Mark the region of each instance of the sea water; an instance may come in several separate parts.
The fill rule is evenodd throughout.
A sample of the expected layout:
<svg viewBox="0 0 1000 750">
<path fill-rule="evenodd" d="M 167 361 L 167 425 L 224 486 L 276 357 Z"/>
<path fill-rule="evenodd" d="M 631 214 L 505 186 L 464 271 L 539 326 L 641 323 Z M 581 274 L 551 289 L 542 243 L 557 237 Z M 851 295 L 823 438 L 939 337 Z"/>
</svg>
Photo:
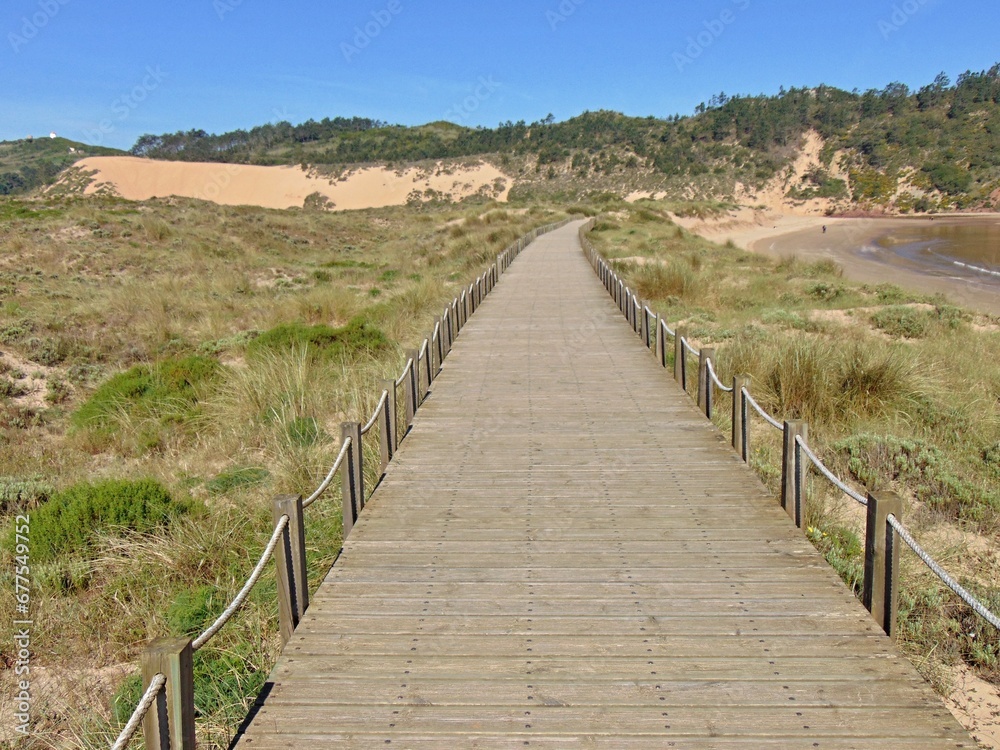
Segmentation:
<svg viewBox="0 0 1000 750">
<path fill-rule="evenodd" d="M 1000 286 L 1000 220 L 940 220 L 915 222 L 912 226 L 897 226 L 875 238 L 873 243 L 880 251 L 890 253 L 929 273 Z"/>
</svg>

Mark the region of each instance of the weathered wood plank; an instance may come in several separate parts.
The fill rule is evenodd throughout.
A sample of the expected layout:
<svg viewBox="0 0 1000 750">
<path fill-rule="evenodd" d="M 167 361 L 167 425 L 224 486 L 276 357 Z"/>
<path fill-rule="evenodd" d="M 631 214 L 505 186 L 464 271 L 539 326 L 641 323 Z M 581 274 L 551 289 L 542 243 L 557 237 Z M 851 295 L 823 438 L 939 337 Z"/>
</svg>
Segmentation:
<svg viewBox="0 0 1000 750">
<path fill-rule="evenodd" d="M 728 444 L 631 332 L 579 250 L 572 227 L 542 238 L 512 266 L 462 329 L 411 428 L 281 657 L 238 746 L 245 748 L 325 747 L 490 748 L 765 748 L 972 748 L 971 740 Z"/>
</svg>

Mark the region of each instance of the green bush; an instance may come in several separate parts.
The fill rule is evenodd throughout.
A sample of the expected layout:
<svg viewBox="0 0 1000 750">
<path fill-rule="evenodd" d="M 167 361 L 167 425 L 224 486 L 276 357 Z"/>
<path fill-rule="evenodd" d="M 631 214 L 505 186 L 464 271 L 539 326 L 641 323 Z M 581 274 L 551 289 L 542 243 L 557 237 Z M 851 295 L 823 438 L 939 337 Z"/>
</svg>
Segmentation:
<svg viewBox="0 0 1000 750">
<path fill-rule="evenodd" d="M 917 500 L 926 503 L 928 507 L 956 518 L 978 518 L 985 510 L 984 504 L 990 499 L 981 497 L 970 483 L 959 477 L 945 455 L 936 447 L 918 439 L 905 439 L 890 435 L 882 436 L 864 433 L 844 439 L 834 444 L 834 449 L 846 457 L 850 473 L 864 485 L 874 488 L 896 481 L 905 482 L 910 486 Z"/>
<path fill-rule="evenodd" d="M 924 311 L 905 306 L 889 306 L 881 309 L 872 314 L 870 319 L 873 325 L 890 336 L 908 338 L 919 338 L 925 336 L 930 324 L 930 316 Z"/>
<path fill-rule="evenodd" d="M 80 483 L 55 494 L 31 515 L 32 555 L 35 562 L 46 562 L 60 555 L 85 551 L 101 533 L 111 533 L 123 531 L 150 532 L 169 523 L 172 519 L 190 509 L 190 504 L 174 501 L 164 487 L 151 478 L 136 481 L 110 480 L 92 484 Z"/>
<path fill-rule="evenodd" d="M 139 425 L 139 448 L 144 449 L 155 447 L 162 441 L 162 428 L 174 424 L 184 424 L 197 414 L 199 400 L 205 388 L 216 379 L 221 368 L 216 359 L 202 356 L 189 356 L 184 358 L 165 360 L 153 365 L 138 365 L 112 377 L 99 387 L 91 396 L 71 417 L 71 425 L 75 429 L 87 431 L 99 439 L 111 439 L 126 421 Z"/>
<path fill-rule="evenodd" d="M 364 354 L 374 354 L 387 350 L 392 344 L 381 330 L 360 317 L 356 317 L 343 327 L 336 329 L 323 324 L 308 326 L 298 322 L 281 325 L 264 332 L 247 346 L 247 352 L 250 357 L 265 353 L 300 348 L 307 348 L 328 359 L 345 359 Z"/>
<path fill-rule="evenodd" d="M 52 485 L 40 479 L 24 479 L 13 477 L 0 477 L 0 513 L 5 514 L 15 512 L 19 512 L 36 507 L 49 499 L 53 492 Z"/>
</svg>

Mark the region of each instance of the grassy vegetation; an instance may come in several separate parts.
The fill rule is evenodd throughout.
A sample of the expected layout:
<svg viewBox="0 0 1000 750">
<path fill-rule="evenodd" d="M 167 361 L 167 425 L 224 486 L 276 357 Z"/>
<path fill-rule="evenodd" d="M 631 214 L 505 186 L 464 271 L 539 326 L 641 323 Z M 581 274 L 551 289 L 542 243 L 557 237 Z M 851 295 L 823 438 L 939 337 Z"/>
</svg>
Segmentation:
<svg viewBox="0 0 1000 750">
<path fill-rule="evenodd" d="M 0 195 L 24 193 L 41 186 L 50 184 L 58 174 L 84 156 L 111 155 L 120 155 L 124 153 L 116 149 L 87 145 L 63 138 L 51 138 L 44 137 L 0 143 Z"/>
<path fill-rule="evenodd" d="M 741 372 L 751 376 L 753 396 L 775 416 L 808 420 L 811 444 L 831 468 L 860 485 L 895 490 L 906 498 L 905 522 L 962 583 L 995 604 L 1000 592 L 995 544 L 1000 525 L 1000 321 L 954 308 L 941 298 L 909 293 L 890 285 L 866 285 L 847 282 L 832 262 L 805 264 L 791 257 L 780 261 L 703 241 L 667 221 L 664 204 L 649 201 L 616 210 L 613 220 L 599 219 L 590 238 L 633 288 L 699 345 L 714 345 L 723 381 Z M 945 690 L 951 666 L 963 661 L 999 685 L 1000 638 L 934 578 L 914 556 L 904 553 L 900 643 L 921 670 Z M 858 590 L 862 566 L 863 517 L 855 504 L 832 491 L 825 479 L 813 475 L 809 480 L 806 514 L 808 535 L 850 586 Z M 778 433 L 755 422 L 751 434 L 751 463 L 776 493 L 780 481 Z M 722 407 L 715 419 L 728 430 L 728 408 Z"/>
<path fill-rule="evenodd" d="M 0 201 L 0 373 L 6 383 L 0 402 L 0 530 L 5 539 L 15 514 L 31 511 L 34 543 L 32 610 L 39 645 L 33 664 L 54 677 L 34 709 L 37 746 L 105 747 L 135 703 L 137 654 L 150 637 L 196 633 L 204 628 L 241 587 L 271 533 L 270 499 L 276 494 L 312 492 L 336 455 L 339 422 L 370 415 L 379 394 L 378 380 L 399 374 L 404 352 L 425 336 L 442 307 L 515 237 L 566 215 L 545 208 L 513 209 L 489 204 L 406 207 L 346 213 L 221 207 L 196 201 L 167 199 L 136 203 L 102 197 Z M 243 610 L 196 658 L 199 740 L 203 747 L 226 747 L 277 654 L 275 582 L 269 568 Z M 310 584 L 317 586 L 340 548 L 339 491 L 335 488 L 306 514 Z M 14 601 L 7 593 L 0 601 L 3 658 L 8 659 Z M 4 591 L 13 592 L 11 548 L 5 544 L 0 555 Z"/>
</svg>

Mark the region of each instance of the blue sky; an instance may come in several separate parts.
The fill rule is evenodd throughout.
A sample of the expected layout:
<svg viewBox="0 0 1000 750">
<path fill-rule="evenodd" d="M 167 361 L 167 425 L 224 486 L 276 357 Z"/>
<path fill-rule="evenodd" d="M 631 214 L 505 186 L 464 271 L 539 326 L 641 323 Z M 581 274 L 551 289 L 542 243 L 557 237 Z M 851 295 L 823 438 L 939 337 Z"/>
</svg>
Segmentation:
<svg viewBox="0 0 1000 750">
<path fill-rule="evenodd" d="M 508 0 L 499 4 L 472 0 L 350 0 L 346 1 L 178 0 L 168 3 L 115 0 L 4 0 L 0 21 L 0 141 L 50 132 L 89 143 L 128 148 L 140 134 L 201 128 L 214 133 L 274 121 L 358 115 L 411 125 L 445 119 L 467 125 L 493 125 L 506 120 L 538 120 L 551 112 L 561 121 L 585 110 L 612 109 L 639 116 L 685 114 L 715 93 L 776 93 L 780 87 L 827 84 L 849 89 L 880 88 L 893 81 L 922 86 L 943 70 L 953 78 L 967 69 L 983 70 L 1000 60 L 1000 3 L 983 0 L 851 0 L 819 3 L 788 0 L 618 0 Z"/>
</svg>

